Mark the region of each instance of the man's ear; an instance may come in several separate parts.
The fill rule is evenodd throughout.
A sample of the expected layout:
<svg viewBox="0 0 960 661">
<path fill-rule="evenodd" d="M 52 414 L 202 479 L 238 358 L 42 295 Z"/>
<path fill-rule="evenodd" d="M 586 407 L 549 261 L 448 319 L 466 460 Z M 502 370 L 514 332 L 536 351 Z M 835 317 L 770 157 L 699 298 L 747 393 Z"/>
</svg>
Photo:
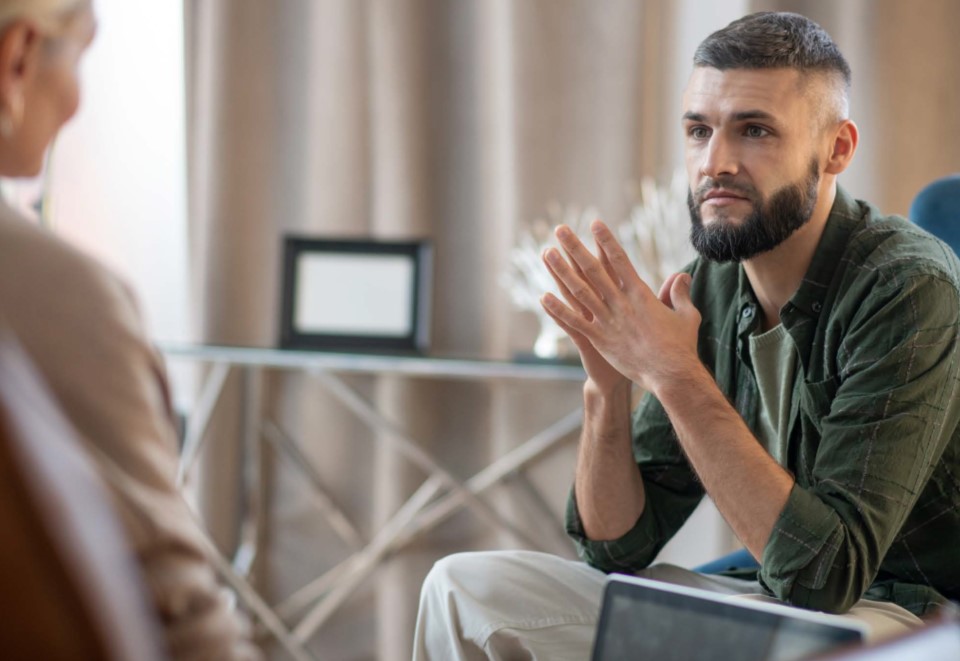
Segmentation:
<svg viewBox="0 0 960 661">
<path fill-rule="evenodd" d="M 23 85 L 36 69 L 41 39 L 38 30 L 28 21 L 16 21 L 6 27 L 0 35 L 0 105 L 8 103 L 10 99 L 23 94 Z"/>
<path fill-rule="evenodd" d="M 858 144 L 859 136 L 859 131 L 855 123 L 848 119 L 842 121 L 832 133 L 832 141 L 824 171 L 829 174 L 838 175 L 847 168 L 852 160 Z"/>
</svg>

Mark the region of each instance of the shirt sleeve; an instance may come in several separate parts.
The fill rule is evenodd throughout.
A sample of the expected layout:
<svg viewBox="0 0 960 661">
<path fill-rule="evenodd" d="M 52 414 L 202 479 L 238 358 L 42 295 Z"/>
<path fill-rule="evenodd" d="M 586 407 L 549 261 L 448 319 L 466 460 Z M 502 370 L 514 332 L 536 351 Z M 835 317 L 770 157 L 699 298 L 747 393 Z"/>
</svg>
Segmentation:
<svg viewBox="0 0 960 661">
<path fill-rule="evenodd" d="M 958 290 L 952 282 L 934 275 L 917 275 L 874 288 L 859 307 L 836 352 L 837 374 L 823 382 L 802 384 L 801 404 L 814 411 L 817 401 L 827 404 L 828 414 L 818 421 L 820 440 L 809 476 L 800 473 L 763 552 L 760 580 L 777 598 L 797 606 L 829 612 L 845 612 L 860 598 L 874 580 L 883 559 L 929 479 L 960 419 L 956 388 L 958 381 Z"/>
<path fill-rule="evenodd" d="M 586 537 L 577 507 L 575 490 L 571 489 L 566 512 L 566 531 L 574 541 L 579 557 L 590 565 L 604 572 L 633 573 L 648 566 L 667 542 L 679 529 L 700 502 L 705 492 L 683 455 L 666 414 L 659 402 L 649 393 L 644 395 L 633 416 L 633 451 L 644 481 L 645 507 L 633 528 L 616 540 L 591 540 Z"/>
</svg>

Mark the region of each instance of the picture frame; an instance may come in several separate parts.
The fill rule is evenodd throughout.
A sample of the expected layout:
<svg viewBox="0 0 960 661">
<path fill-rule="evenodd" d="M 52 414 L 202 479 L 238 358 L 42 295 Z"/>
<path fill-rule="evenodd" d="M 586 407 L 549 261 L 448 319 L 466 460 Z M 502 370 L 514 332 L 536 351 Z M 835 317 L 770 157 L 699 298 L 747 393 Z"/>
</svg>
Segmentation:
<svg viewBox="0 0 960 661">
<path fill-rule="evenodd" d="M 424 353 L 428 350 L 432 277 L 432 245 L 427 241 L 386 241 L 286 236 L 283 243 L 283 275 L 282 279 L 280 347 L 291 349 Z"/>
</svg>

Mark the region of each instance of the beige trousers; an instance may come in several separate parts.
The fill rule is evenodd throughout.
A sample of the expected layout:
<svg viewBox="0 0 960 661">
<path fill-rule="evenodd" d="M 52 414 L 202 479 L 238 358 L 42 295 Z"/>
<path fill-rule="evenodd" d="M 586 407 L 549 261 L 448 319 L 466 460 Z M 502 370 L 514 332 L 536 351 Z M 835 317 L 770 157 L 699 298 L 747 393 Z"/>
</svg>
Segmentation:
<svg viewBox="0 0 960 661">
<path fill-rule="evenodd" d="M 423 584 L 412 656 L 416 660 L 448 661 L 492 659 L 506 661 L 520 660 L 583 661 L 590 657 L 606 575 L 584 564 L 547 554 L 527 551 L 494 551 L 452 555 L 437 562 Z M 776 601 L 762 594 L 758 583 L 719 576 L 704 575 L 672 565 L 658 564 L 638 572 L 638 576 L 708 590 L 738 598 Z M 848 614 L 836 617 L 853 619 L 868 626 L 868 640 L 874 641 L 921 626 L 919 618 L 895 604 L 861 599 Z"/>
</svg>

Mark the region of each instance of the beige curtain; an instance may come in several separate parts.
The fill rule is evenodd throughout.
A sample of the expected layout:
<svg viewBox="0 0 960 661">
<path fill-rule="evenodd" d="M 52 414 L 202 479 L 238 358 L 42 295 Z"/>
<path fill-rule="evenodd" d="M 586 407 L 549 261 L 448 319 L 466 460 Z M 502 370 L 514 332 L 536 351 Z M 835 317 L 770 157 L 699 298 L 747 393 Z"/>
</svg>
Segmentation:
<svg viewBox="0 0 960 661">
<path fill-rule="evenodd" d="M 829 0 L 754 0 L 751 4 L 757 10 L 797 11 L 819 21 L 835 38 L 853 68 L 852 116 L 861 128 L 861 145 L 853 165 L 840 181 L 859 197 L 869 200 L 888 213 L 906 214 L 913 198 L 920 189 L 934 179 L 960 171 L 960 41 L 956 40 L 960 21 L 960 4 L 951 0 L 848 0 L 840 3 Z"/>
<path fill-rule="evenodd" d="M 550 202 L 596 206 L 608 219 L 622 219 L 631 201 L 627 190 L 645 174 L 665 178 L 680 163 L 679 100 L 693 48 L 700 39 L 752 7 L 805 11 L 832 32 L 850 57 L 855 73 L 854 111 L 863 129 L 863 148 L 846 182 L 855 193 L 901 213 L 922 183 L 960 167 L 958 92 L 960 49 L 952 34 L 960 23 L 960 7 L 950 0 L 915 2 L 888 0 L 765 2 L 624 0 L 187 0 L 191 238 L 196 313 L 203 342 L 272 347 L 277 336 L 281 236 L 286 233 L 431 239 L 437 252 L 432 332 L 436 352 L 499 357 L 530 348 L 537 330 L 531 316 L 514 311 L 498 281 L 520 224 L 542 214 Z M 461 478 L 465 477 L 580 402 L 578 385 L 515 385 L 359 376 L 349 382 Z M 375 435 L 303 374 L 270 374 L 262 385 L 262 411 L 299 441 L 335 498 L 368 538 L 425 477 L 394 453 L 377 450 Z M 472 515 L 463 513 L 386 562 L 311 639 L 311 649 L 322 659 L 404 659 L 409 655 L 419 585 L 434 559 L 458 550 L 517 545 L 509 536 L 495 534 Z M 341 560 L 348 551 L 317 513 L 302 482 L 285 462 L 267 453 L 268 521 L 256 579 L 273 602 Z M 215 422 L 204 491 L 211 528 L 221 545 L 231 545 L 238 534 L 231 516 L 236 502 L 241 384 L 235 383 Z M 516 486 L 498 490 L 489 500 L 559 553 L 572 553 L 560 538 L 560 513 L 572 475 L 575 438 L 528 475 L 555 514 L 548 522 L 530 506 L 528 490 Z M 731 541 L 710 513 L 675 547 L 679 558 L 715 554 Z"/>
</svg>

